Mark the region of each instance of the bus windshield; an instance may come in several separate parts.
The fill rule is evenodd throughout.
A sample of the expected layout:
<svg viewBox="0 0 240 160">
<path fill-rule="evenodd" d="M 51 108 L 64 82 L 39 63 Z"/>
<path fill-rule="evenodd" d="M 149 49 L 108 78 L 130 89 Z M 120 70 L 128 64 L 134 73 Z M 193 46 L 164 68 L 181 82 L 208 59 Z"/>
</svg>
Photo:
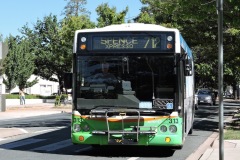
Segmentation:
<svg viewBox="0 0 240 160">
<path fill-rule="evenodd" d="M 92 109 L 98 107 L 122 107 L 151 109 L 155 108 L 159 109 L 162 105 L 167 106 L 160 101 L 166 101 L 171 104 L 167 109 L 173 109 L 174 92 L 176 87 L 175 75 L 176 70 L 174 67 L 174 56 L 162 56 L 141 55 L 139 56 L 135 55 L 127 56 L 92 56 L 77 56 L 76 72 L 77 78 L 76 90 L 77 104 L 77 109 Z"/>
</svg>

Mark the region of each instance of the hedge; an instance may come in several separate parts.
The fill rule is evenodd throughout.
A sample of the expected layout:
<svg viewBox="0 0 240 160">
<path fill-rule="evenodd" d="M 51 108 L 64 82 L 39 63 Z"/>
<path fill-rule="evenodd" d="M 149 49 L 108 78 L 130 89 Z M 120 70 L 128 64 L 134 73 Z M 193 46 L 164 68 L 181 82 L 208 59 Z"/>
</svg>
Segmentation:
<svg viewBox="0 0 240 160">
<path fill-rule="evenodd" d="M 34 95 L 25 95 L 25 99 L 54 99 L 57 97 L 54 95 L 48 96 Z M 6 99 L 19 99 L 19 95 L 15 94 L 6 94 Z"/>
</svg>

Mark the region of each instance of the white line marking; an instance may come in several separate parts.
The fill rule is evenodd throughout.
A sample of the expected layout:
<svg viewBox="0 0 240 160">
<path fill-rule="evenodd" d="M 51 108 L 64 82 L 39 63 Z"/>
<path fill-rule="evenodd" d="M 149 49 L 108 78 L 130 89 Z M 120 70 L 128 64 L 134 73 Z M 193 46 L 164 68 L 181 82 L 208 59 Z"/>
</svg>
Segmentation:
<svg viewBox="0 0 240 160">
<path fill-rule="evenodd" d="M 7 139 L 1 138 L 0 137 L 0 141 L 3 141 Z"/>
<path fill-rule="evenodd" d="M 55 143 L 51 144 L 36 148 L 30 150 L 35 151 L 39 150 L 43 151 L 47 151 L 48 152 L 57 150 L 63 148 L 73 145 L 70 139 L 69 139 Z"/>
<path fill-rule="evenodd" d="M 208 118 L 205 118 L 201 119 L 197 121 L 194 122 L 194 126 L 195 125 L 201 122 L 202 121 L 207 119 Z"/>
<path fill-rule="evenodd" d="M 66 128 L 68 127 L 57 127 L 55 128 L 43 130 L 33 132 L 36 133 L 42 133 L 49 132 L 61 129 Z"/>
<path fill-rule="evenodd" d="M 0 148 L 9 149 L 16 148 L 17 147 L 26 145 L 35 143 L 40 142 L 46 140 L 44 139 L 38 139 L 30 138 L 32 139 L 21 140 L 19 141 L 6 144 L 0 145 Z"/>
<path fill-rule="evenodd" d="M 76 152 L 82 152 L 93 148 L 91 147 L 85 147 L 87 148 L 83 148 L 73 151 Z"/>
<path fill-rule="evenodd" d="M 140 157 L 132 157 L 127 160 L 136 160 Z"/>
<path fill-rule="evenodd" d="M 58 129 L 47 129 L 45 130 L 36 131 L 33 133 L 41 133 L 50 132 Z"/>
<path fill-rule="evenodd" d="M 20 128 L 18 129 L 20 130 L 24 133 L 30 133 L 24 129 Z"/>
</svg>

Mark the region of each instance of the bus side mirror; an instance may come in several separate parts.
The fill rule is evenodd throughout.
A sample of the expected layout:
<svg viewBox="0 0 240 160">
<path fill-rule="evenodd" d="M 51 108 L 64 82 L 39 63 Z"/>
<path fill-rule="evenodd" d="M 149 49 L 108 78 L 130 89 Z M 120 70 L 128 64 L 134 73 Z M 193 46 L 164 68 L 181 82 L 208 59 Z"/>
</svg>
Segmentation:
<svg viewBox="0 0 240 160">
<path fill-rule="evenodd" d="M 186 57 L 185 62 L 184 68 L 185 66 L 184 72 L 185 76 L 192 76 L 193 72 L 192 74 L 192 62 L 188 57 L 187 59 Z"/>
<path fill-rule="evenodd" d="M 67 89 L 71 89 L 72 87 L 72 73 L 64 73 L 64 87 Z"/>
</svg>

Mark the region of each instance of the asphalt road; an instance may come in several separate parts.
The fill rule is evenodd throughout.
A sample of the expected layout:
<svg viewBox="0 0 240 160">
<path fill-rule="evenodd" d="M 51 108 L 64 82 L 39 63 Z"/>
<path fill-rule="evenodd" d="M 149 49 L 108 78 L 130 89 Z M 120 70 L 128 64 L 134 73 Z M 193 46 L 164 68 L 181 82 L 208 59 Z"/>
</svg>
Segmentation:
<svg viewBox="0 0 240 160">
<path fill-rule="evenodd" d="M 101 149 L 92 147 L 88 145 L 73 145 L 70 140 L 70 127 L 71 115 L 66 113 L 28 118 L 24 118 L 16 120 L 0 121 L 0 128 L 10 128 L 12 127 L 25 129 L 26 133 L 22 135 L 11 137 L 0 142 L 0 155 L 1 159 L 14 160 L 41 160 L 43 159 L 74 160 L 79 157 L 81 160 L 92 159 L 97 159 L 99 160 L 108 158 L 115 159 L 141 160 L 148 159 L 181 160 L 185 160 L 191 153 L 195 152 L 200 145 L 215 131 L 218 129 L 218 106 L 199 106 L 199 110 L 196 111 L 193 134 L 187 137 L 184 146 L 181 150 L 169 150 L 159 147 L 135 147 L 131 146 L 125 147 L 105 147 Z M 225 117 L 230 116 L 236 106 L 233 103 L 225 104 Z"/>
</svg>

